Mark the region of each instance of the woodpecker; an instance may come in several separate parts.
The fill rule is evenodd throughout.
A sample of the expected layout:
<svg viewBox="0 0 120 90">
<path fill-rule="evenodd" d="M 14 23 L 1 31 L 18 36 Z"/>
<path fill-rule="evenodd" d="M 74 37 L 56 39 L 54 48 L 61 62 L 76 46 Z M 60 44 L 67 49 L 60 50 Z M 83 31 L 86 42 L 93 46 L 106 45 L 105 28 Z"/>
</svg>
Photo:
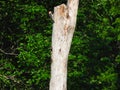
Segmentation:
<svg viewBox="0 0 120 90">
<path fill-rule="evenodd" d="M 51 11 L 49 11 L 49 15 L 53 22 L 54 22 L 54 17 Z"/>
</svg>

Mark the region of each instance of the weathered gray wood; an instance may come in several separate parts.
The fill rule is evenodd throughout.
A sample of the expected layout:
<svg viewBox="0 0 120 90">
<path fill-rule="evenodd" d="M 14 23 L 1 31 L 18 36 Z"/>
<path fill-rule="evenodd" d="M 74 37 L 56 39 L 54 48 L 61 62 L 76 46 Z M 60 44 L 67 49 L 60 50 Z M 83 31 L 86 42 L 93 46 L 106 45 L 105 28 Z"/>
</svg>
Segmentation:
<svg viewBox="0 0 120 90">
<path fill-rule="evenodd" d="M 68 1 L 67 5 L 63 4 L 60 5 L 55 7 L 54 10 L 54 15 L 53 17 L 54 21 L 53 25 L 52 40 L 52 57 L 51 72 L 50 89 L 48 90 L 67 90 L 67 68 L 68 56 L 70 48 L 73 35 L 75 29 L 77 13 L 78 8 L 79 0 L 68 0 Z"/>
</svg>

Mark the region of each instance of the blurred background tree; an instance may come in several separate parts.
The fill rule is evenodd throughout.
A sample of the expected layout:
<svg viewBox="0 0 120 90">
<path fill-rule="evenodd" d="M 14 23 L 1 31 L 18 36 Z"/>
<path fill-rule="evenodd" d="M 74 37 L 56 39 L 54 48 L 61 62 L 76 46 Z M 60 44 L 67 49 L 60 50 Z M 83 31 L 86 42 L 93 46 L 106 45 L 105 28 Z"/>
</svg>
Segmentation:
<svg viewBox="0 0 120 90">
<path fill-rule="evenodd" d="M 31 90 L 48 90 L 49 85 L 51 57 L 50 56 L 51 41 L 52 23 L 48 15 L 48 11 L 51 10 L 53 11 L 53 7 L 62 3 L 66 3 L 66 0 L 31 0 L 27 1 L 17 0 L 9 0 L 3 1 L 1 0 L 0 3 L 0 89 L 5 90 L 17 90 L 21 89 L 26 90 L 24 89 Z M 73 40 L 69 57 L 68 68 L 68 90 L 119 90 L 120 88 L 120 29 L 120 9 L 119 11 L 120 5 L 120 0 L 80 0 L 78 16 L 77 21 L 77 25 Z"/>
</svg>

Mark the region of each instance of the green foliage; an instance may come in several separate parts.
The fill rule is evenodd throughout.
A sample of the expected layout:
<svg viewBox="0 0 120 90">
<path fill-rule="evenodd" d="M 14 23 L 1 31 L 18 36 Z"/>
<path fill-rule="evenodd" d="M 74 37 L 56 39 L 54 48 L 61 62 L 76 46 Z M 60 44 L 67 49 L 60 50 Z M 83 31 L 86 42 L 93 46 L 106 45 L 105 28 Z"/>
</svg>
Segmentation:
<svg viewBox="0 0 120 90">
<path fill-rule="evenodd" d="M 25 68 L 22 71 L 21 75 L 25 74 L 29 77 L 27 79 L 29 80 L 26 80 L 26 78 L 22 80 L 25 81 L 29 86 L 36 85 L 37 85 L 38 88 L 45 87 L 47 86 L 43 86 L 45 84 L 49 84 L 46 82 L 45 81 L 49 80 L 49 74 L 50 74 L 48 69 L 50 65 L 50 48 L 49 50 L 50 44 L 49 46 L 50 42 L 49 39 L 41 34 L 33 34 L 35 35 L 30 35 L 26 37 L 27 44 L 25 45 L 21 43 L 19 50 L 20 50 L 20 53 L 18 57 L 19 57 L 18 66 L 20 68 Z M 44 83 L 43 85 L 39 85 L 42 82 L 40 81 L 44 81 Z"/>
<path fill-rule="evenodd" d="M 51 45 L 52 21 L 48 16 L 48 11 L 53 9 L 53 7 L 67 1 L 68 0 L 63 0 L 54 2 L 54 0 L 29 0 L 25 1 L 17 0 L 8 0 L 6 1 L 0 1 L 0 89 L 5 90 L 20 90 L 18 89 L 27 90 L 48 90 L 49 86 L 50 74 L 50 66 L 51 62 L 50 60 L 51 54 L 50 49 Z M 78 13 L 76 30 L 74 36 L 69 56 L 68 69 L 68 90 L 120 90 L 120 21 L 119 14 L 120 16 L 119 4 L 120 0 L 80 0 Z"/>
<path fill-rule="evenodd" d="M 78 12 L 78 17 L 77 22 L 78 20 L 76 32 L 72 43 L 71 52 L 69 56 L 69 60 L 68 65 L 69 67 L 68 72 L 69 70 L 68 77 L 68 89 L 71 90 L 97 90 L 115 90 L 119 89 L 119 85 L 117 84 L 120 84 L 119 79 L 119 53 L 120 50 L 119 45 L 120 45 L 119 42 L 120 42 L 118 38 L 120 33 L 119 27 L 120 25 L 118 18 L 119 19 L 118 15 L 120 14 L 118 10 L 118 8 L 117 4 L 118 0 L 117 1 L 101 0 L 96 0 L 93 2 L 80 2 L 80 8 Z M 117 22 L 115 25 L 114 23 L 117 21 Z"/>
<path fill-rule="evenodd" d="M 47 15 L 47 10 L 43 7 L 45 6 L 40 5 L 33 1 L 33 2 L 26 3 L 22 2 L 19 0 L 12 0 L 8 1 L 0 1 L 1 6 L 1 11 L 0 15 L 1 15 L 0 19 L 1 23 L 0 25 L 1 31 L 0 36 L 1 34 L 1 41 L 0 43 L 2 52 L 0 54 L 1 59 L 0 66 L 2 71 L 0 71 L 0 88 L 3 89 L 14 89 L 16 90 L 20 88 L 23 89 L 42 89 L 44 86 L 44 90 L 49 88 L 48 87 L 50 70 L 48 70 L 50 67 L 50 42 L 51 26 L 50 20 Z M 18 55 L 17 57 L 15 54 L 15 57 L 13 53 L 17 53 Z M 46 26 L 46 22 L 48 22 L 48 26 Z M 9 53 L 13 54 L 13 55 L 9 55 Z"/>
</svg>

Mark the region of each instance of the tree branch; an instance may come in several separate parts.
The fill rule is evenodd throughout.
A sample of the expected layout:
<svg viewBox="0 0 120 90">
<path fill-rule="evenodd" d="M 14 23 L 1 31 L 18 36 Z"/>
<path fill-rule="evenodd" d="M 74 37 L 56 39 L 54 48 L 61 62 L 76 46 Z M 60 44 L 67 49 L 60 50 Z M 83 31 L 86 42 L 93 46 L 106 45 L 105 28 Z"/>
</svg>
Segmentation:
<svg viewBox="0 0 120 90">
<path fill-rule="evenodd" d="M 0 52 L 4 53 L 3 54 L 16 56 L 19 54 L 12 53 L 8 53 L 1 49 L 0 48 Z"/>
<path fill-rule="evenodd" d="M 17 83 L 19 83 L 21 82 L 17 80 L 13 77 L 15 76 L 9 76 L 1 75 L 0 73 L 0 77 L 4 77 L 3 78 L 11 80 Z"/>
</svg>

